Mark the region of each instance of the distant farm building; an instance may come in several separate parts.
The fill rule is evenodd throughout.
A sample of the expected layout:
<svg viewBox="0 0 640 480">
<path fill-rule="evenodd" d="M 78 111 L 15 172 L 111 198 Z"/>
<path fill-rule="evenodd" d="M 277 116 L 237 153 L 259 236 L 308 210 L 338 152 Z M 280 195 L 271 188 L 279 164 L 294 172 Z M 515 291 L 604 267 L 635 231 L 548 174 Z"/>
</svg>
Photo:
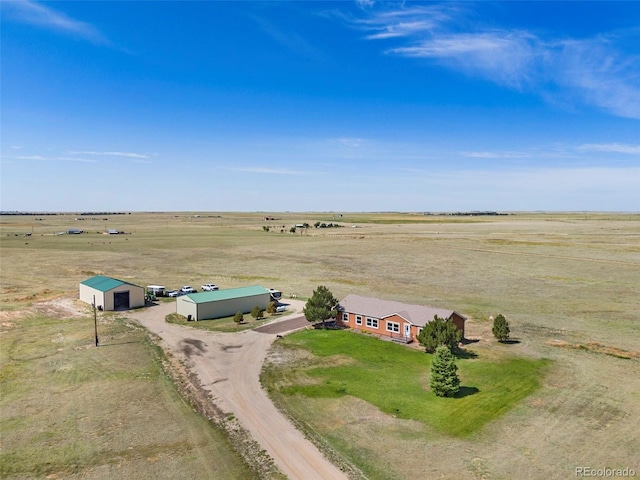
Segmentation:
<svg viewBox="0 0 640 480">
<path fill-rule="evenodd" d="M 144 288 L 127 282 L 106 276 L 99 275 L 90 278 L 84 281 L 79 284 L 79 296 L 80 300 L 93 305 L 95 296 L 95 306 L 109 311 L 118 310 L 127 310 L 133 308 L 143 307 L 145 304 L 145 293 Z"/>
<path fill-rule="evenodd" d="M 408 343 L 416 339 L 422 328 L 436 316 L 453 322 L 462 333 L 463 339 L 466 318 L 453 310 L 449 310 L 366 297 L 350 294 L 339 303 L 338 310 L 337 322 L 347 327 L 388 337 L 399 342 Z"/>
<path fill-rule="evenodd" d="M 257 306 L 264 310 L 272 299 L 269 290 L 261 286 L 249 286 L 245 287 L 202 292 L 184 295 L 177 298 L 176 303 L 176 311 L 177 313 L 193 320 L 202 320 L 219 318 L 232 316 L 239 311 L 245 314 L 250 313 L 253 308 Z"/>
</svg>

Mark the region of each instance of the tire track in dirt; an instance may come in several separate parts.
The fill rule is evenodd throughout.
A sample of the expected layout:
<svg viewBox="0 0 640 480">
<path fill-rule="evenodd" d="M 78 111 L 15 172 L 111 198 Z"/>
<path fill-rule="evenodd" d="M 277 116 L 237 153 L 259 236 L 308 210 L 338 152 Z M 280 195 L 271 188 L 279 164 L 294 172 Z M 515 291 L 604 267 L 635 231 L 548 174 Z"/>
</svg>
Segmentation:
<svg viewBox="0 0 640 480">
<path fill-rule="evenodd" d="M 268 324 L 258 329 L 235 333 L 222 333 L 205 331 L 166 323 L 164 317 L 175 310 L 175 303 L 166 303 L 128 315 L 162 339 L 169 349 L 189 363 L 191 371 L 196 374 L 203 388 L 212 394 L 217 407 L 226 412 L 233 413 L 242 425 L 271 457 L 283 472 L 292 480 L 340 480 L 349 478 L 334 465 L 277 409 L 261 386 L 259 379 L 262 366 L 270 346 L 278 334 L 306 326 L 307 322 L 301 314 Z M 294 306 L 300 311 L 303 303 Z"/>
</svg>

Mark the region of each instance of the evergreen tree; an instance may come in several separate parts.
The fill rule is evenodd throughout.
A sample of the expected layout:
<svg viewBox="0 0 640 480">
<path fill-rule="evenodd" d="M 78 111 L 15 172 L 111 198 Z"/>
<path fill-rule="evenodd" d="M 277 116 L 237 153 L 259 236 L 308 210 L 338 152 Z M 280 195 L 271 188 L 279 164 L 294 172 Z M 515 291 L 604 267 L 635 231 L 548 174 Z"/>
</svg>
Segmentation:
<svg viewBox="0 0 640 480">
<path fill-rule="evenodd" d="M 462 333 L 453 322 L 445 319 L 434 316 L 434 320 L 427 323 L 423 328 L 417 338 L 420 344 L 425 348 L 426 352 L 431 353 L 435 352 L 437 347 L 443 345 L 452 350 L 456 348 L 462 337 Z"/>
<path fill-rule="evenodd" d="M 335 308 L 338 304 L 338 300 L 333 295 L 331 291 L 325 286 L 320 285 L 317 289 L 313 291 L 312 297 L 308 300 L 303 310 L 303 312 L 308 321 L 313 323 L 322 321 L 324 328 L 324 322 L 330 318 L 335 317 L 336 313 Z"/>
<path fill-rule="evenodd" d="M 429 386 L 436 396 L 445 397 L 453 397 L 460 390 L 460 383 L 457 374 L 457 366 L 455 363 L 455 359 L 448 347 L 441 345 L 436 348 L 435 354 L 432 360 Z"/>
<path fill-rule="evenodd" d="M 237 324 L 239 324 L 243 322 L 244 320 L 244 316 L 242 311 L 238 311 L 234 316 L 234 322 Z"/>
<path fill-rule="evenodd" d="M 510 330 L 508 322 L 505 317 L 500 313 L 494 320 L 492 331 L 493 334 L 498 341 L 503 342 L 509 338 Z"/>
<path fill-rule="evenodd" d="M 275 301 L 271 301 L 268 305 L 266 310 L 267 314 L 272 315 L 276 313 L 276 311 L 277 305 Z"/>
</svg>

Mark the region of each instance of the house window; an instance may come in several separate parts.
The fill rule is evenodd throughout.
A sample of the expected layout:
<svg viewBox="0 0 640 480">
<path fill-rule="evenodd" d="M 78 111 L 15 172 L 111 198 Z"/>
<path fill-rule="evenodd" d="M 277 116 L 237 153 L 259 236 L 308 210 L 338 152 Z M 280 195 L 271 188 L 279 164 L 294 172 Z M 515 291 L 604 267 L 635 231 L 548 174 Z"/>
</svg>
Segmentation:
<svg viewBox="0 0 640 480">
<path fill-rule="evenodd" d="M 366 326 L 369 327 L 377 329 L 378 327 L 378 320 L 373 318 L 368 318 L 367 316 L 366 322 Z"/>
<path fill-rule="evenodd" d="M 345 312 L 343 314 L 343 320 L 344 322 L 348 322 L 349 320 L 348 314 L 349 313 Z"/>
<path fill-rule="evenodd" d="M 399 333 L 400 329 L 400 325 L 399 323 L 387 321 L 386 324 L 386 330 L 390 332 L 397 333 Z"/>
<path fill-rule="evenodd" d="M 358 315 L 356 317 L 356 325 L 362 325 L 362 316 Z"/>
</svg>

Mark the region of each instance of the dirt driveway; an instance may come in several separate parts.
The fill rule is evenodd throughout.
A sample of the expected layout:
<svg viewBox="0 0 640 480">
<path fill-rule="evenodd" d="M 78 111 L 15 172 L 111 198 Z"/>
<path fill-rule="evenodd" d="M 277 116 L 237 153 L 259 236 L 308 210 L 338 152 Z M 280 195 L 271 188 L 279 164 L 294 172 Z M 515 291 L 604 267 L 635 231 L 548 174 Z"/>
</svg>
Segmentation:
<svg viewBox="0 0 640 480">
<path fill-rule="evenodd" d="M 260 385 L 259 375 L 269 347 L 277 335 L 309 325 L 301 313 L 304 303 L 291 299 L 290 306 L 296 313 L 258 329 L 235 333 L 217 333 L 166 323 L 164 319 L 166 315 L 175 311 L 175 303 L 165 303 L 136 312 L 130 312 L 129 316 L 162 338 L 165 344 L 174 354 L 188 362 L 205 389 L 212 393 L 217 406 L 225 412 L 233 413 L 243 426 L 262 447 L 289 478 L 297 480 L 332 480 L 347 479 L 346 475 L 326 459 L 321 452 L 298 431 L 276 408 Z"/>
</svg>

